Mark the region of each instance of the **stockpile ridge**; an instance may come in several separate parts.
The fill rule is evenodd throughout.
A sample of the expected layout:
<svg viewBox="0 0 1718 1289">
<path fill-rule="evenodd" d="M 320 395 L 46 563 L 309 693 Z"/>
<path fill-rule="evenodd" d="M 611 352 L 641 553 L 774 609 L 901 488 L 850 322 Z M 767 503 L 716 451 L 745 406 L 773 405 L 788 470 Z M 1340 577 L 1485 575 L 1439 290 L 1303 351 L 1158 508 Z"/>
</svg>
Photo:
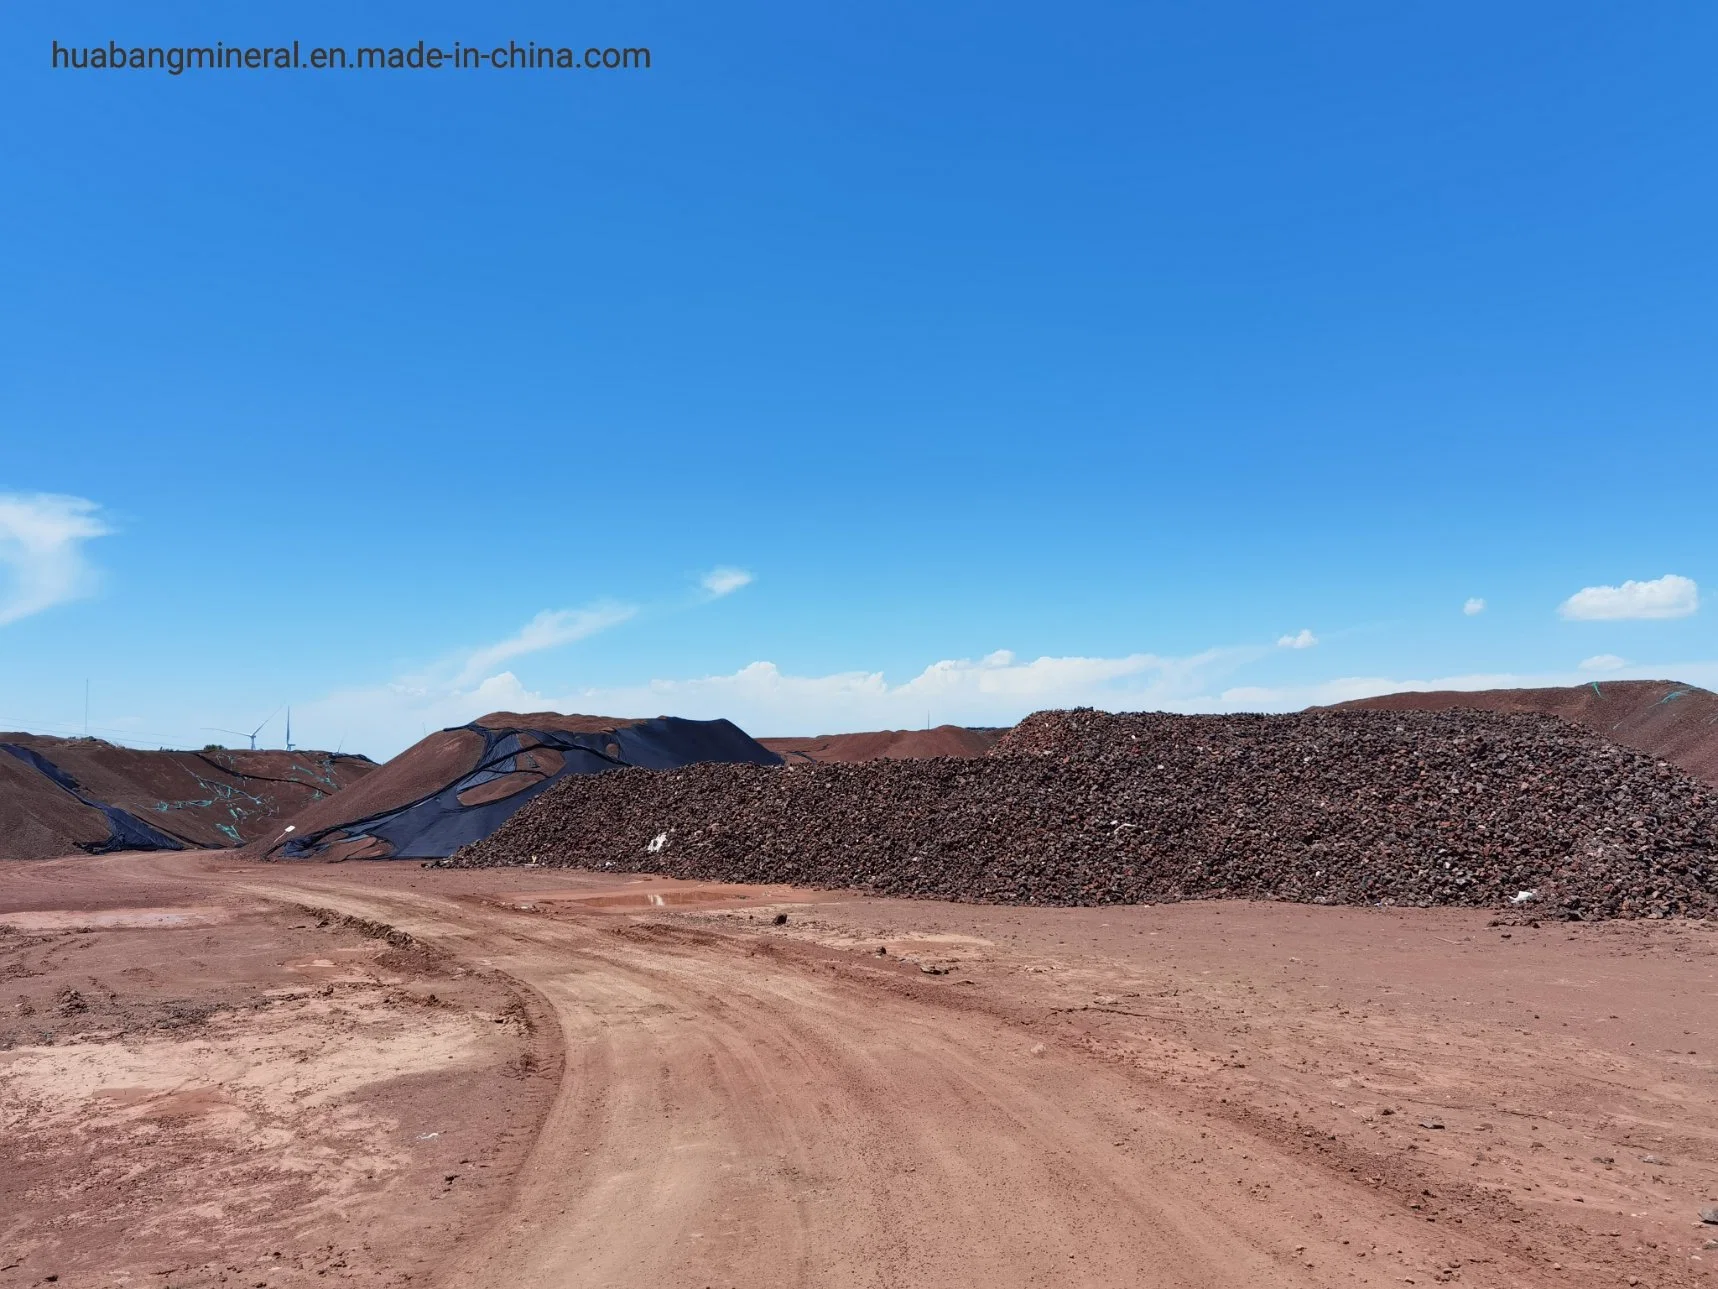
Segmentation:
<svg viewBox="0 0 1718 1289">
<path fill-rule="evenodd" d="M 1594 682 L 1574 687 L 1477 691 L 1406 692 L 1336 704 L 1341 709 L 1442 710 L 1458 708 L 1508 712 L 1535 712 L 1557 716 L 1588 728 L 1609 739 L 1671 762 L 1709 784 L 1718 785 L 1718 693 L 1672 680 Z"/>
<path fill-rule="evenodd" d="M 1039 713 L 1016 726 L 989 756 L 800 766 L 788 771 L 753 765 L 699 765 L 666 772 L 627 770 L 567 780 L 521 811 L 494 835 L 444 861 L 460 867 L 544 863 L 742 882 L 775 882 L 962 901 L 1081 905 L 1227 896 L 1347 904 L 1515 906 L 1539 916 L 1582 917 L 1705 915 L 1718 905 L 1718 793 L 1678 769 L 1553 717 L 1480 712 L 1317 711 L 1277 716 L 1114 715 L 1077 710 Z"/>
<path fill-rule="evenodd" d="M 167 850 L 239 846 L 264 835 L 281 816 L 322 801 L 365 779 L 377 766 L 365 757 L 307 750 L 140 750 L 90 738 L 67 738 L 8 731 L 0 734 L 0 859 L 50 858 L 78 851 Z"/>
</svg>

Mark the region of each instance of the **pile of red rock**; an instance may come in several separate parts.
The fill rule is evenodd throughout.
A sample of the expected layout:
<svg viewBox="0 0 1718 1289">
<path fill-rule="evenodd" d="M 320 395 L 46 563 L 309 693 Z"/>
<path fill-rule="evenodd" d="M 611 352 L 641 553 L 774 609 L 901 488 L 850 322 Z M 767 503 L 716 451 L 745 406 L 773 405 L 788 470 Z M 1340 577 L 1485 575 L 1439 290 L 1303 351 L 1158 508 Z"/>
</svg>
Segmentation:
<svg viewBox="0 0 1718 1289">
<path fill-rule="evenodd" d="M 519 812 L 493 836 L 443 861 L 455 865 L 557 864 L 729 881 L 785 883 L 964 901 L 1083 905 L 1234 896 L 1322 903 L 1514 907 L 1532 915 L 1574 918 L 1697 915 L 1718 911 L 1718 792 L 1679 770 L 1553 717 L 1475 712 L 1318 711 L 1276 716 L 1115 715 L 1077 710 L 1037 713 L 1008 733 L 989 756 L 775 767 L 708 764 L 664 772 L 625 770 L 567 780 Z"/>
</svg>

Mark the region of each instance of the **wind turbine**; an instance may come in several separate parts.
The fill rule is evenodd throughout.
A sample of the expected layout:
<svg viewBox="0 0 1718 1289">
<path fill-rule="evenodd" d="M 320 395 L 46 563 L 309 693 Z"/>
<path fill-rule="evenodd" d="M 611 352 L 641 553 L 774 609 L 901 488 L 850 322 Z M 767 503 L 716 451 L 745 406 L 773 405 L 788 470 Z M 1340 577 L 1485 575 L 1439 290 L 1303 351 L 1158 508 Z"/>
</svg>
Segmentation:
<svg viewBox="0 0 1718 1289">
<path fill-rule="evenodd" d="M 261 731 L 281 711 L 281 707 L 277 707 L 256 729 L 248 733 L 219 727 L 202 727 L 206 730 L 231 734 L 249 739 L 250 750 L 256 750 L 257 746 L 256 740 Z"/>
</svg>

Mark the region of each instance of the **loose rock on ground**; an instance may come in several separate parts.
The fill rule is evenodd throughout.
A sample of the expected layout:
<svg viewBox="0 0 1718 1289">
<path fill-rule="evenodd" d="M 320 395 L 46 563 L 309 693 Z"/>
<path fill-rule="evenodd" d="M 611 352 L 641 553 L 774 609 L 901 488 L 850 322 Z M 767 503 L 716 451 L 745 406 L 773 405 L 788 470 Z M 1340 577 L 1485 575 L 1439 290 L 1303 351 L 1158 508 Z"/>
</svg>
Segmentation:
<svg viewBox="0 0 1718 1289">
<path fill-rule="evenodd" d="M 1718 793 L 1680 770 L 1553 717 L 1477 712 L 1318 711 L 1276 716 L 1113 715 L 1082 710 L 1037 713 L 1009 732 L 989 756 L 790 767 L 707 764 L 666 772 L 628 770 L 570 779 L 527 806 L 494 835 L 443 861 L 451 866 L 554 864 L 730 881 L 790 883 L 951 900 L 1080 905 L 1236 896 L 1321 903 L 1512 907 L 1532 915 L 1570 918 L 1703 916 L 1718 906 Z"/>
</svg>

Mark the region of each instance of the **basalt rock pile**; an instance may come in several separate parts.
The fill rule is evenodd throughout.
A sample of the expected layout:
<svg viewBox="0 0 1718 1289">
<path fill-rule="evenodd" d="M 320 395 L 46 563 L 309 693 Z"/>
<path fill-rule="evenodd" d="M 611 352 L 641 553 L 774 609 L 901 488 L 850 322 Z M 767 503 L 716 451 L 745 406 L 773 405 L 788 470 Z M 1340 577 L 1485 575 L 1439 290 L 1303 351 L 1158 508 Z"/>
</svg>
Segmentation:
<svg viewBox="0 0 1718 1289">
<path fill-rule="evenodd" d="M 701 765 L 664 773 L 627 770 L 566 781 L 520 812 L 487 841 L 459 850 L 448 863 L 465 866 L 546 863 L 745 882 L 784 882 L 919 897 L 1035 904 L 1095 904 L 1228 896 L 1348 904 L 1517 906 L 1536 915 L 1578 918 L 1718 913 L 1718 793 L 1678 769 L 1552 717 L 1473 712 L 1309 712 L 1283 716 L 1111 715 L 1082 711 L 1038 713 L 1010 732 L 989 756 L 800 766 Z"/>
</svg>

